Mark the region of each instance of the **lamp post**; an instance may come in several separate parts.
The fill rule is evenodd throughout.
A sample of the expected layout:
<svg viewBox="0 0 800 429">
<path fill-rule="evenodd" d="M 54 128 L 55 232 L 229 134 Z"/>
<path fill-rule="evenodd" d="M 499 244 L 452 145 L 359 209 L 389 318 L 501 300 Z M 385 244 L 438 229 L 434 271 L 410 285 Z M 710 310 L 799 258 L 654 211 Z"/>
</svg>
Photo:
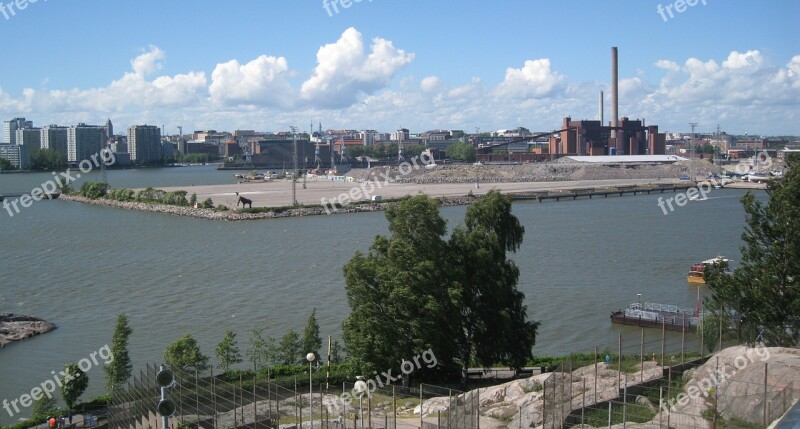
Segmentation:
<svg viewBox="0 0 800 429">
<path fill-rule="evenodd" d="M 367 392 L 368 388 L 367 384 L 364 380 L 364 376 L 356 376 L 357 380 L 354 385 L 354 390 L 359 398 L 359 418 L 361 421 L 361 429 L 364 429 L 363 410 L 363 395 Z"/>
<path fill-rule="evenodd" d="M 312 402 L 313 396 L 312 371 L 312 363 L 315 359 L 316 355 L 312 352 L 310 352 L 305 356 L 309 363 L 309 405 L 310 413 L 309 411 L 310 421 L 310 425 L 313 429 L 313 406 Z"/>
<path fill-rule="evenodd" d="M 637 301 L 640 306 L 641 306 L 641 298 L 642 294 L 641 293 L 637 293 Z"/>
</svg>

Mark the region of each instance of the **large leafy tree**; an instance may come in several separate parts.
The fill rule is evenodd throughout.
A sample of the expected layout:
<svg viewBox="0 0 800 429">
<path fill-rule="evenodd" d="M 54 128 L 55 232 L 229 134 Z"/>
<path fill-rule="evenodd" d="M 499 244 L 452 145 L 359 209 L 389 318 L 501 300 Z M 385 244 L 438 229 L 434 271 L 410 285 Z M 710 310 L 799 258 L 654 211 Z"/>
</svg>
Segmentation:
<svg viewBox="0 0 800 429">
<path fill-rule="evenodd" d="M 74 405 L 87 388 L 89 381 L 88 375 L 82 371 L 77 363 L 69 363 L 65 365 L 64 376 L 60 390 L 65 403 L 68 409 L 72 410 Z"/>
<path fill-rule="evenodd" d="M 472 364 L 488 367 L 496 363 L 502 363 L 518 368 L 523 367 L 531 355 L 539 323 L 527 321 L 527 308 L 523 304 L 525 295 L 516 288 L 519 277 L 519 270 L 515 263 L 507 258 L 507 252 L 515 252 L 521 246 L 525 229 L 511 212 L 512 199 L 496 191 L 492 191 L 468 208 L 465 219 L 465 226 L 456 228 L 450 240 L 451 253 L 455 259 L 454 279 L 459 287 L 459 304 L 460 314 L 458 330 L 459 340 L 459 358 L 465 378 L 467 368 Z"/>
<path fill-rule="evenodd" d="M 476 158 L 475 149 L 474 145 L 469 142 L 457 142 L 447 147 L 446 151 L 446 155 L 450 158 L 462 161 L 470 162 L 474 162 Z"/>
<path fill-rule="evenodd" d="M 390 236 L 377 236 L 367 254 L 357 252 L 344 268 L 346 291 L 351 312 L 343 324 L 343 335 L 350 359 L 365 373 L 397 368 L 400 362 L 411 359 L 422 351 L 432 348 L 440 365 L 436 368 L 419 368 L 420 375 L 437 371 L 457 370 L 454 360 L 456 347 L 453 331 L 454 321 L 452 317 L 456 301 L 448 277 L 447 263 L 446 222 L 439 214 L 438 201 L 422 195 L 404 199 L 388 208 L 385 214 L 389 222 Z"/>
<path fill-rule="evenodd" d="M 506 256 L 521 246 L 524 229 L 511 213 L 511 200 L 497 192 L 491 192 L 468 209 L 464 225 L 455 229 L 449 241 L 445 241 L 446 223 L 438 214 L 438 202 L 425 196 L 409 197 L 386 211 L 391 237 L 377 236 L 368 255 L 357 253 L 345 267 L 347 295 L 352 312 L 344 323 L 344 335 L 350 357 L 365 371 L 393 368 L 404 359 L 410 359 L 421 350 L 432 348 L 440 365 L 432 371 L 421 367 L 423 377 L 434 371 L 449 373 L 468 368 L 471 363 L 488 367 L 498 362 L 521 368 L 531 355 L 538 323 L 527 321 L 527 308 L 523 305 L 524 295 L 516 289 L 520 269 Z"/>
<path fill-rule="evenodd" d="M 209 358 L 202 354 L 194 337 L 187 331 L 183 337 L 168 345 L 164 354 L 165 362 L 169 365 L 182 370 L 187 371 L 195 370 L 200 371 L 204 371 L 209 368 Z"/>
<path fill-rule="evenodd" d="M 104 367 L 106 379 L 106 388 L 110 391 L 116 386 L 126 383 L 130 377 L 132 372 L 132 365 L 128 349 L 128 344 L 129 338 L 133 331 L 129 326 L 127 316 L 121 313 L 118 317 L 112 339 L 111 348 L 112 361 Z"/>
<path fill-rule="evenodd" d="M 243 361 L 241 355 L 236 339 L 236 335 L 233 331 L 228 330 L 224 338 L 217 346 L 215 350 L 216 357 L 220 361 L 219 366 L 224 372 L 228 372 L 231 366 Z"/>
<path fill-rule="evenodd" d="M 313 352 L 317 361 L 319 361 L 319 351 L 322 346 L 322 340 L 320 334 L 320 328 L 316 316 L 316 309 L 313 309 L 311 314 L 304 329 L 302 341 L 302 352 L 305 353 Z"/>
<path fill-rule="evenodd" d="M 783 180 L 771 180 L 768 185 L 769 202 L 764 206 L 752 193 L 746 194 L 742 199 L 746 215 L 746 226 L 742 238 L 745 244 L 741 249 L 742 257 L 740 265 L 730 276 L 719 270 L 710 270 L 706 273 L 708 285 L 713 294 L 706 304 L 713 312 L 729 312 L 737 315 L 737 329 L 740 340 L 753 341 L 760 333 L 767 344 L 775 346 L 797 346 L 800 340 L 800 159 L 795 154 L 785 160 L 788 171 Z"/>
</svg>

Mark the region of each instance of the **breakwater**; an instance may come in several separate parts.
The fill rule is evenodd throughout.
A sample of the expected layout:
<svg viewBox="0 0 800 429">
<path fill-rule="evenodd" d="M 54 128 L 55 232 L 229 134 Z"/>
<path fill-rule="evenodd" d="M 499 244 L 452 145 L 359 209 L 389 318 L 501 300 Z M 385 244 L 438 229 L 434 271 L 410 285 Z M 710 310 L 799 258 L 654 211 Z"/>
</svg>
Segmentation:
<svg viewBox="0 0 800 429">
<path fill-rule="evenodd" d="M 241 212 L 233 210 L 219 211 L 212 209 L 207 209 L 160 204 L 137 202 L 126 202 L 104 199 L 91 199 L 76 195 L 62 195 L 61 199 L 71 201 L 100 206 L 133 210 L 212 220 L 218 220 L 235 221 L 265 219 L 334 214 L 361 213 L 383 211 L 393 201 L 364 203 L 344 206 L 328 213 L 323 206 L 290 208 L 280 207 L 270 211 L 255 213 Z M 438 198 L 443 206 L 469 205 L 474 201 L 476 197 L 468 196 L 462 197 L 442 197 Z"/>
</svg>

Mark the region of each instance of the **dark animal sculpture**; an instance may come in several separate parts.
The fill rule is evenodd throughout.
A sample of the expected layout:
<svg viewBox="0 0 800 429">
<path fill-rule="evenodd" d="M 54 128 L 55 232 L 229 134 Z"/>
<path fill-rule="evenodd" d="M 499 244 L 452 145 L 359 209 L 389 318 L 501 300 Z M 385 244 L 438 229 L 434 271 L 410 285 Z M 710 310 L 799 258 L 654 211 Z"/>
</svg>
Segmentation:
<svg viewBox="0 0 800 429">
<path fill-rule="evenodd" d="M 237 202 L 237 208 L 241 202 L 242 208 L 245 208 L 245 206 L 249 206 L 249 208 L 252 208 L 252 200 L 248 199 L 244 197 L 240 196 L 238 192 L 236 192 L 236 194 L 239 198 Z"/>
</svg>

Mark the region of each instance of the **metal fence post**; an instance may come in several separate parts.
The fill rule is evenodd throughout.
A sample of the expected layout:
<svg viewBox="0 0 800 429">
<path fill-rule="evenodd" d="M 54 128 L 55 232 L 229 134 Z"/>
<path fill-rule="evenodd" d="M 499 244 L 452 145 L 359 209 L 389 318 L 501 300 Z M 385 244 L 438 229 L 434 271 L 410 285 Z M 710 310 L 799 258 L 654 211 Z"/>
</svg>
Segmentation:
<svg viewBox="0 0 800 429">
<path fill-rule="evenodd" d="M 627 428 L 626 427 L 626 423 L 627 401 L 627 374 L 626 372 L 624 379 L 623 401 L 623 429 Z"/>
<path fill-rule="evenodd" d="M 643 364 L 644 360 L 644 337 L 645 333 L 643 328 L 641 329 L 640 350 L 640 383 L 644 382 L 643 370 L 644 366 Z"/>
<path fill-rule="evenodd" d="M 768 377 L 768 364 L 769 363 L 765 362 L 764 371 L 764 402 L 763 413 L 764 417 L 763 418 L 763 426 L 767 426 L 767 391 L 768 385 L 767 387 Z"/>
<path fill-rule="evenodd" d="M 594 361 L 594 366 L 595 374 L 594 381 L 594 403 L 598 403 L 597 394 L 597 390 L 598 368 L 598 348 L 599 347 L 595 346 Z"/>
<path fill-rule="evenodd" d="M 585 382 L 585 378 L 583 378 L 582 381 L 582 390 L 581 411 L 581 425 L 585 424 L 584 423 L 584 419 L 585 401 L 585 393 L 586 389 Z"/>
<path fill-rule="evenodd" d="M 619 390 L 621 386 L 621 373 L 622 351 L 622 335 L 620 332 L 618 335 L 618 382 L 617 389 Z"/>
</svg>

